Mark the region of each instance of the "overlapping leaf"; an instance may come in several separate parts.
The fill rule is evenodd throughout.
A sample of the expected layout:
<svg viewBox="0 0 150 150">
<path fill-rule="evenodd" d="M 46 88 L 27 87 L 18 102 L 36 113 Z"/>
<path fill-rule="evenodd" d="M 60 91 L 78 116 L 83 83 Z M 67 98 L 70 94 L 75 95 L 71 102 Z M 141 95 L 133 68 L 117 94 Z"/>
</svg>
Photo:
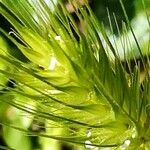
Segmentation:
<svg viewBox="0 0 150 150">
<path fill-rule="evenodd" d="M 6 66 L 13 68 L 13 73 L 4 68 L 0 68 L 0 73 L 8 79 L 14 79 L 16 87 L 8 93 L 3 91 L 0 97 L 0 102 L 8 105 L 12 108 L 14 107 L 23 113 L 27 113 L 30 116 L 42 119 L 46 125 L 44 133 L 38 133 L 33 131 L 29 132 L 28 127 L 22 128 L 17 125 L 12 123 L 2 122 L 3 125 L 19 130 L 31 136 L 36 135 L 78 144 L 101 147 L 110 147 L 121 148 L 124 144 L 127 139 L 136 143 L 141 138 L 142 141 L 141 130 L 145 130 L 145 123 L 149 124 L 149 96 L 150 92 L 149 85 L 149 65 L 144 67 L 145 77 L 142 84 L 144 91 L 141 90 L 140 69 L 140 65 L 137 61 L 133 72 L 127 73 L 123 65 L 115 47 L 110 41 L 106 31 L 102 24 L 99 23 L 87 5 L 86 9 L 81 6 L 77 8 L 76 13 L 80 21 L 86 20 L 87 24 L 84 34 L 79 30 L 73 19 L 60 1 L 57 5 L 53 3 L 54 10 L 51 10 L 48 4 L 41 0 L 37 1 L 29 0 L 31 1 L 21 0 L 16 1 L 10 0 L 2 0 L 0 3 L 0 13 L 12 24 L 14 28 L 9 34 L 1 29 L 0 33 L 16 45 L 16 49 L 19 49 L 28 60 L 28 63 L 13 56 L 8 52 L 0 54 L 0 59 L 4 61 Z M 79 41 L 76 40 L 73 34 L 72 28 L 79 37 Z M 56 130 L 51 135 L 50 129 Z M 1 50 L 7 50 L 6 47 L 1 47 Z M 25 103 L 29 101 L 30 106 Z M 145 139 L 149 136 L 148 132 L 146 136 Z M 144 63 L 143 56 L 142 57 L 142 63 Z M 150 131 L 147 126 L 146 131 Z M 91 144 L 87 144 L 90 140 Z M 111 50 L 111 56 L 109 55 Z"/>
</svg>

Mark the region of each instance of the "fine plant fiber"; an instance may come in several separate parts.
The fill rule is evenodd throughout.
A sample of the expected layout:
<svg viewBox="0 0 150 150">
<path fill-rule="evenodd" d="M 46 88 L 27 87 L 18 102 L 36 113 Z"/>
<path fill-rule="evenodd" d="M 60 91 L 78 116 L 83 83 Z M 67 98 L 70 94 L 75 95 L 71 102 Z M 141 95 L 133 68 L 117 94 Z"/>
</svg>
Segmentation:
<svg viewBox="0 0 150 150">
<path fill-rule="evenodd" d="M 110 33 L 96 17 L 86 1 L 84 6 L 73 1 L 70 1 L 80 22 L 85 23 L 84 29 L 81 29 L 67 10 L 62 1 L 54 2 L 50 1 L 50 5 L 42 0 L 0 0 L 0 14 L 4 16 L 10 23 L 13 27 L 8 34 L 4 29 L 0 28 L 0 63 L 0 78 L 3 78 L 0 82 L 0 105 L 5 105 L 9 108 L 14 109 L 16 113 L 20 112 L 19 119 L 27 119 L 30 125 L 24 126 L 5 118 L 0 119 L 0 123 L 4 129 L 11 128 L 22 133 L 26 136 L 32 137 L 36 136 L 65 142 L 85 147 L 91 147 L 95 149 L 98 147 L 103 148 L 107 147 L 113 149 L 127 149 L 132 150 L 139 149 L 148 150 L 150 147 L 150 129 L 149 125 L 150 121 L 150 101 L 149 52 L 150 46 L 145 47 L 148 49 L 143 51 L 125 10 L 123 1 L 119 0 L 127 22 L 123 22 L 123 31 L 120 31 L 118 25 L 115 14 L 113 14 L 119 39 L 121 45 L 119 48 L 114 34 L 113 42 L 109 37 Z M 40 119 L 44 125 L 38 126 L 45 129 L 43 132 L 32 131 L 28 129 L 35 117 L 37 123 Z M 149 25 L 149 38 L 150 34 L 149 12 L 146 10 L 144 1 L 142 1 L 146 18 Z M 108 22 L 111 34 L 114 33 L 110 16 L 109 8 L 107 9 L 108 15 Z M 25 57 L 27 61 L 22 60 L 14 54 L 16 51 Z M 133 49 L 132 43 L 135 43 L 134 51 L 130 53 L 127 49 Z M 5 86 L 8 81 L 13 85 L 13 87 Z M 134 67 L 131 62 L 131 56 L 134 63 Z M 124 50 L 120 55 L 120 48 Z M 126 33 L 131 32 L 131 37 Z M 14 46 L 9 46 L 9 41 Z M 12 149 L 16 148 L 8 144 Z M 53 133 L 49 130 L 56 130 Z M 130 144 L 125 143 L 130 140 Z M 0 148 L 5 149 L 3 145 Z M 150 41 L 146 44 L 150 45 Z M 90 135 L 86 134 L 90 131 Z"/>
</svg>

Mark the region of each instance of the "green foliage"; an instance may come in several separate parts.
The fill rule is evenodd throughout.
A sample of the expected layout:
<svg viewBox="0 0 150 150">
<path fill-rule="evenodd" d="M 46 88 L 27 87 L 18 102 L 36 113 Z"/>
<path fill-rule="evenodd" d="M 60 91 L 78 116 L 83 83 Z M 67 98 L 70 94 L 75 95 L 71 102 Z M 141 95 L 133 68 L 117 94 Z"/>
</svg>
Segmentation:
<svg viewBox="0 0 150 150">
<path fill-rule="evenodd" d="M 4 79 L 0 81 L 1 90 L 0 99 L 0 119 L 3 130 L 3 135 L 8 147 L 19 150 L 24 148 L 20 146 L 25 145 L 24 150 L 29 150 L 35 148 L 31 140 L 33 137 L 37 137 L 42 149 L 46 149 L 51 145 L 53 149 L 59 149 L 60 141 L 78 145 L 78 149 L 95 149 L 98 147 L 103 148 L 107 147 L 113 149 L 149 149 L 150 134 L 149 123 L 149 117 L 150 113 L 149 104 L 150 91 L 149 68 L 149 58 L 147 57 L 149 53 L 149 40 L 146 41 L 141 48 L 138 40 L 129 21 L 121 0 L 122 6 L 127 23 L 124 28 L 124 34 L 120 35 L 120 39 L 115 40 L 112 42 L 102 23 L 98 21 L 86 3 L 86 9 L 80 5 L 76 10 L 76 14 L 81 22 L 86 20 L 87 23 L 84 32 L 80 31 L 72 17 L 61 2 L 49 4 L 41 0 L 15 0 L 0 0 L 0 13 L 11 23 L 14 28 L 9 34 L 0 28 L 1 35 L 0 40 L 0 74 Z M 14 55 L 15 51 L 19 51 L 21 56 L 23 55 L 27 62 Z M 16 88 L 6 87 L 6 83 L 9 79 Z M 133 68 L 130 63 L 130 58 L 134 58 L 135 64 Z M 133 52 L 129 51 L 130 47 L 130 42 L 134 43 Z M 141 77 L 140 66 L 144 66 L 144 74 Z M 122 61 L 126 61 L 129 72 L 126 71 L 126 66 L 123 66 Z M 14 44 L 11 48 L 5 40 L 6 39 Z M 79 38 L 79 42 L 75 37 L 72 28 Z M 135 60 L 137 56 L 141 58 L 141 62 Z M 129 27 L 131 33 L 128 32 L 126 27 Z M 118 43 L 122 37 L 121 46 Z M 148 22 L 148 14 L 146 12 Z M 146 61 L 143 57 L 146 56 Z M 130 53 L 133 53 L 132 57 Z M 53 140 L 59 140 L 54 142 Z M 122 48 L 123 54 L 121 53 Z"/>
</svg>

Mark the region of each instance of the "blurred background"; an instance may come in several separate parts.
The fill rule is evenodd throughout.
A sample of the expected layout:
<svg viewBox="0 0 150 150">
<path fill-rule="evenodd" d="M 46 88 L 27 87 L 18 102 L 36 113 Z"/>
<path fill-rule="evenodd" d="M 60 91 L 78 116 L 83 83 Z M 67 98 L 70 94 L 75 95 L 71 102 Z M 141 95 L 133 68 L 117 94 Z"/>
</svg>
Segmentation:
<svg viewBox="0 0 150 150">
<path fill-rule="evenodd" d="M 18 150 L 80 150 L 87 149 L 84 147 L 71 146 L 70 144 L 65 143 L 37 137 L 36 136 L 32 137 L 28 137 L 24 136 L 21 132 L 8 128 L 7 127 L 3 128 L 0 125 L 0 141 L 1 149 L 3 149 L 3 146 L 12 147 L 16 146 Z M 113 34 L 117 37 L 122 35 L 122 23 L 126 21 L 122 9 L 120 5 L 119 0 L 88 0 L 89 4 L 94 13 L 100 22 L 103 22 L 104 26 L 110 31 L 110 25 L 108 17 L 108 9 L 112 24 Z M 141 0 L 123 0 L 124 4 L 129 20 L 133 26 L 139 39 L 142 40 L 143 46 L 143 52 L 145 44 L 149 42 L 149 33 L 147 33 L 148 29 L 147 21 L 143 21 L 145 17 L 144 9 Z M 0 103 L 0 122 L 6 120 L 9 122 L 13 122 L 13 124 L 20 124 L 20 126 L 24 126 L 24 117 L 20 118 L 20 112 L 9 106 L 5 104 Z M 44 120 L 39 120 L 39 118 L 32 118 L 32 120 L 28 122 L 28 131 L 45 132 L 44 124 Z M 2 35 L 0 35 L 0 44 L 10 49 L 10 47 L 16 49 L 15 53 L 13 52 L 15 56 L 24 61 L 28 61 L 16 47 L 7 39 Z M 0 88 L 0 94 L 4 92 L 1 91 L 9 92 L 10 88 L 14 88 L 14 81 L 5 79 L 6 78 L 0 75 L 1 80 L 0 81 L 1 82 L 5 83 L 6 87 L 4 88 Z M 13 26 L 0 14 L 0 28 L 4 29 L 8 34 Z M 64 0 L 64 4 L 68 11 L 74 18 L 82 29 L 82 25 L 77 17 L 71 4 L 66 0 Z M 150 0 L 145 0 L 146 11 L 150 12 Z M 115 17 L 116 17 L 117 22 L 121 35 L 118 34 L 118 31 L 116 26 Z M 84 2 L 81 0 L 73 0 L 74 2 L 79 1 L 84 7 Z M 5 67 L 0 61 L 0 68 Z M 45 0 L 45 2 L 50 3 L 51 0 Z M 56 131 L 50 131 L 53 132 L 58 132 Z M 9 87 L 9 91 L 8 88 L 6 88 Z M 142 26 L 142 31 L 141 29 Z M 57 0 L 56 1 L 57 4 Z"/>
</svg>

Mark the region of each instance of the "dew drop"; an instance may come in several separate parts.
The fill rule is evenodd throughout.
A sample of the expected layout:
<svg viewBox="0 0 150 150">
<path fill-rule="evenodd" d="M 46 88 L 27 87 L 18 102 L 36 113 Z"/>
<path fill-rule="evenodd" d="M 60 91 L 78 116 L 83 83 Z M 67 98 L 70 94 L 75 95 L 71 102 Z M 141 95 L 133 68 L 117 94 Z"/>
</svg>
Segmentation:
<svg viewBox="0 0 150 150">
<path fill-rule="evenodd" d="M 130 144 L 130 140 L 127 140 L 123 143 L 127 146 L 131 145 Z"/>
<path fill-rule="evenodd" d="M 104 147 L 100 148 L 100 150 L 111 150 L 111 148 L 107 147 Z"/>
<path fill-rule="evenodd" d="M 87 136 L 88 138 L 91 137 L 92 133 L 91 130 L 88 130 L 87 132 Z"/>
<path fill-rule="evenodd" d="M 136 134 L 134 132 L 132 135 L 133 140 L 136 136 Z"/>
<path fill-rule="evenodd" d="M 55 40 L 60 41 L 61 40 L 61 36 L 55 36 Z"/>
<path fill-rule="evenodd" d="M 121 147 L 122 150 L 126 150 L 126 148 L 130 145 L 131 141 L 129 140 L 125 140 L 123 145 Z"/>
<path fill-rule="evenodd" d="M 92 145 L 91 141 L 87 140 L 85 142 L 85 147 L 88 149 L 94 149 L 96 147 Z"/>
<path fill-rule="evenodd" d="M 48 68 L 50 70 L 54 70 L 56 65 L 57 61 L 55 57 L 52 57 L 51 60 L 50 64 Z"/>
</svg>

